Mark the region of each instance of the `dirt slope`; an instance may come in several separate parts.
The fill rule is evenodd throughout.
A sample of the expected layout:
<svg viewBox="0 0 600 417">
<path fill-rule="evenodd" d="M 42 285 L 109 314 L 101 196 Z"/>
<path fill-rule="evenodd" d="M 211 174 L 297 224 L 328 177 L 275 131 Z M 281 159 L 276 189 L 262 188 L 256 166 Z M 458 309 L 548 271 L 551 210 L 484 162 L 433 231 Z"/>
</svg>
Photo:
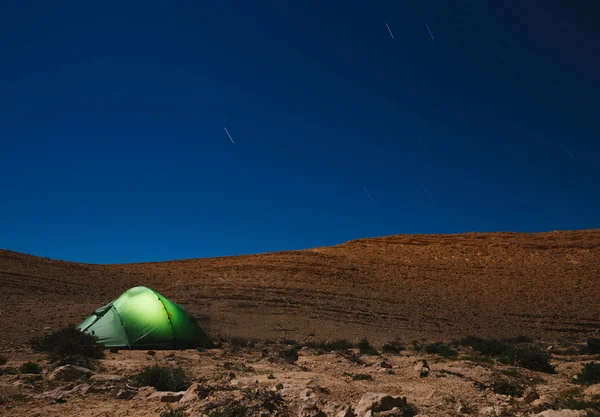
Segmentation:
<svg viewBox="0 0 600 417">
<path fill-rule="evenodd" d="M 407 341 L 415 339 L 444 340 L 471 334 L 486 336 L 509 336 L 523 334 L 544 338 L 600 332 L 600 229 L 529 234 L 503 233 L 447 235 L 403 235 L 353 241 L 337 246 L 257 255 L 122 265 L 92 265 L 58 261 L 0 250 L 0 332 L 2 345 L 11 345 L 23 342 L 46 327 L 54 328 L 67 323 L 78 323 L 96 308 L 110 301 L 132 286 L 147 285 L 189 308 L 211 335 L 262 338 L 330 339 L 339 338 L 356 339 L 366 337 L 376 342 L 398 337 Z"/>
</svg>

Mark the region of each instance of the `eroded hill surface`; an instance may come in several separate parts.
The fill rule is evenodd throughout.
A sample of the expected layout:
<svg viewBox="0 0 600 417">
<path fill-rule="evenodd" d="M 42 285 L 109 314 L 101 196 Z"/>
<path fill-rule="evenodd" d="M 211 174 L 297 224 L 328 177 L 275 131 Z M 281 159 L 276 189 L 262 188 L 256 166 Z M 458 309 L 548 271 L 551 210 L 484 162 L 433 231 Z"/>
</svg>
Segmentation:
<svg viewBox="0 0 600 417">
<path fill-rule="evenodd" d="M 7 251 L 0 251 L 0 285 L 2 289 L 0 308 L 0 344 L 17 345 L 47 327 L 54 329 L 68 323 L 78 323 L 96 308 L 107 303 L 132 286 L 145 285 L 186 306 L 211 336 L 308 340 L 359 339 L 367 336 L 371 341 L 427 339 L 446 340 L 469 335 L 500 337 L 524 334 L 544 338 L 589 334 L 600 331 L 600 229 L 529 234 L 505 233 L 446 235 L 402 235 L 352 241 L 338 246 L 257 255 L 118 265 L 93 265 L 51 260 Z"/>
</svg>

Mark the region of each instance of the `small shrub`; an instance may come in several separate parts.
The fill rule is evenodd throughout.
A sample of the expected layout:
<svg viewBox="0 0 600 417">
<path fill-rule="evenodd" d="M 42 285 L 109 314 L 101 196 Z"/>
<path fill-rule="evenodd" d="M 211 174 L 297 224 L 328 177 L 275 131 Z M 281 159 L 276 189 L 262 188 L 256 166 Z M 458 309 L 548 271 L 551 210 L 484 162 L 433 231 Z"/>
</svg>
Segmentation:
<svg viewBox="0 0 600 417">
<path fill-rule="evenodd" d="M 513 347 L 504 352 L 500 357 L 500 361 L 506 364 L 520 366 L 530 370 L 552 374 L 552 373 L 556 373 L 554 366 L 549 361 L 551 356 L 546 352 L 542 351 L 533 346 L 526 346 L 524 347 Z"/>
<path fill-rule="evenodd" d="M 383 353 L 390 354 L 397 354 L 405 350 L 405 347 L 398 341 L 390 341 L 381 346 L 381 350 Z"/>
<path fill-rule="evenodd" d="M 181 367 L 177 367 L 153 365 L 142 369 L 133 379 L 134 383 L 139 386 L 151 386 L 155 388 L 159 391 L 185 391 L 191 384 L 191 383 L 185 372 Z"/>
<path fill-rule="evenodd" d="M 343 376 L 350 377 L 351 379 L 356 381 L 361 380 L 373 380 L 372 376 L 368 374 L 354 374 L 345 372 L 344 371 Z"/>
<path fill-rule="evenodd" d="M 360 354 L 374 356 L 379 356 L 379 352 L 370 344 L 366 338 L 363 338 L 358 344 L 358 349 L 359 347 Z"/>
<path fill-rule="evenodd" d="M 231 346 L 240 348 L 253 347 L 254 345 L 255 344 L 251 341 L 247 339 L 238 337 L 234 337 L 229 340 L 229 342 Z"/>
<path fill-rule="evenodd" d="M 401 409 L 403 417 L 413 417 L 417 415 L 419 411 L 418 410 L 414 405 L 410 404 L 406 404 L 401 407 Z"/>
<path fill-rule="evenodd" d="M 584 365 L 581 372 L 577 374 L 577 381 L 583 384 L 591 384 L 600 383 L 600 363 L 595 362 L 591 362 Z"/>
<path fill-rule="evenodd" d="M 276 379 L 276 377 L 271 373 L 269 373 L 267 377 L 267 378 L 273 380 L 271 379 Z"/>
<path fill-rule="evenodd" d="M 348 350 L 344 351 L 338 352 L 341 356 L 350 361 L 359 365 L 362 365 L 366 363 L 361 359 L 359 355 L 350 350 Z"/>
<path fill-rule="evenodd" d="M 0 366 L 4 365 L 8 362 L 8 358 L 7 358 L 4 356 L 0 356 Z"/>
<path fill-rule="evenodd" d="M 270 351 L 271 352 L 267 351 L 267 355 L 270 361 L 275 362 L 281 362 L 281 361 L 289 363 L 293 363 L 297 361 L 299 357 L 299 355 L 297 347 L 293 346 L 287 349 L 276 348 Z"/>
<path fill-rule="evenodd" d="M 355 346 L 347 340 L 343 339 L 331 342 L 312 342 L 306 343 L 306 347 L 317 350 L 330 351 L 344 351 L 350 349 Z"/>
<path fill-rule="evenodd" d="M 514 378 L 523 378 L 523 375 L 516 369 L 505 369 L 499 371 L 506 376 Z"/>
<path fill-rule="evenodd" d="M 228 404 L 228 405 L 216 408 L 208 414 L 211 417 L 245 417 L 249 411 L 247 407 L 239 404 Z"/>
<path fill-rule="evenodd" d="M 177 409 L 170 408 L 160 413 L 160 417 L 184 417 L 186 416 L 185 411 L 185 407 L 181 407 L 179 408 L 175 408 Z"/>
<path fill-rule="evenodd" d="M 464 359 L 465 360 L 477 363 L 488 364 L 494 364 L 494 360 L 490 358 L 482 356 L 472 355 L 470 356 L 465 356 Z"/>
<path fill-rule="evenodd" d="M 291 347 L 291 348 L 280 351 L 280 357 L 286 361 L 290 363 L 296 362 L 298 360 L 299 356 L 298 350 L 296 346 Z"/>
<path fill-rule="evenodd" d="M 597 399 L 593 399 L 589 401 L 582 398 L 579 395 L 575 396 L 568 395 L 564 397 L 556 399 L 553 408 L 558 409 L 585 410 L 587 410 L 586 416 L 592 417 L 596 417 L 600 416 L 600 401 Z"/>
<path fill-rule="evenodd" d="M 33 350 L 40 352 L 44 352 L 48 354 L 50 361 L 56 362 L 60 365 L 71 364 L 91 368 L 95 367 L 95 360 L 100 359 L 104 357 L 104 347 L 98 343 L 98 339 L 96 336 L 82 332 L 73 325 L 71 325 L 44 336 L 30 340 Z"/>
<path fill-rule="evenodd" d="M 26 362 L 19 367 L 19 372 L 25 374 L 40 374 L 42 371 L 42 367 L 38 364 L 34 362 Z"/>
<path fill-rule="evenodd" d="M 503 378 L 494 381 L 491 387 L 496 394 L 512 396 L 513 397 L 521 397 L 524 392 L 524 387 L 519 383 Z"/>
<path fill-rule="evenodd" d="M 424 347 L 422 344 L 415 340 L 414 339 L 411 343 L 411 347 L 413 351 L 417 352 L 421 352 L 424 348 Z"/>
<path fill-rule="evenodd" d="M 568 347 L 555 349 L 552 353 L 559 356 L 563 355 L 568 356 L 578 355 L 588 353 L 588 351 L 587 347 L 581 346 L 570 346 Z"/>
<path fill-rule="evenodd" d="M 507 344 L 497 339 L 485 339 L 473 336 L 467 336 L 467 337 L 458 341 L 457 343 L 462 346 L 469 346 L 475 351 L 485 355 L 498 356 L 505 352 L 509 347 Z"/>
<path fill-rule="evenodd" d="M 443 357 L 454 357 L 458 355 L 458 352 L 447 345 L 443 343 L 436 343 L 430 344 L 425 347 L 425 352 L 429 354 L 435 354 L 439 355 Z"/>
<path fill-rule="evenodd" d="M 591 337 L 587 339 L 587 352 L 590 354 L 600 354 L 600 338 L 591 338 Z"/>
</svg>

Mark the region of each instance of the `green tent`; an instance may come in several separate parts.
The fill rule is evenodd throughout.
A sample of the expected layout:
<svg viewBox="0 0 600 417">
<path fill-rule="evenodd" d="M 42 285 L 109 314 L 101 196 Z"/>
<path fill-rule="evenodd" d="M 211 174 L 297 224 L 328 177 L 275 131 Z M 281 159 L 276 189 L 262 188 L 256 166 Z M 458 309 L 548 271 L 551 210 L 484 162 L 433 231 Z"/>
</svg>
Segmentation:
<svg viewBox="0 0 600 417">
<path fill-rule="evenodd" d="M 100 343 L 108 347 L 114 347 L 148 349 L 172 349 L 189 348 L 209 345 L 210 341 L 194 319 L 185 308 L 167 299 L 152 289 L 142 286 L 138 286 L 128 290 L 112 302 L 98 309 L 89 317 L 84 320 L 77 328 L 87 333 L 97 336 Z"/>
</svg>

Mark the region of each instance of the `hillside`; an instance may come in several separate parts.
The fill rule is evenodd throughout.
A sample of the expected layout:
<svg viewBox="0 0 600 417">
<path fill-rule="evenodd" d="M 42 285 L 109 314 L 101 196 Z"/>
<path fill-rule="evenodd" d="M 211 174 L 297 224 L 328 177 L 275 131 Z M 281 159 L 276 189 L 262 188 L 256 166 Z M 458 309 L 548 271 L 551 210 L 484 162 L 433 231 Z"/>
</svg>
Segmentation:
<svg viewBox="0 0 600 417">
<path fill-rule="evenodd" d="M 59 261 L 0 250 L 0 285 L 2 292 L 0 307 L 0 343 L 5 346 L 21 343 L 47 327 L 55 328 L 66 323 L 78 323 L 96 308 L 107 303 L 132 286 L 147 285 L 188 308 L 212 336 L 238 336 L 259 339 L 293 338 L 302 340 L 343 338 L 382 341 L 397 337 L 407 341 L 424 338 L 431 340 L 450 339 L 470 334 L 489 336 L 510 336 L 522 334 L 545 338 L 589 334 L 600 331 L 600 229 L 529 234 L 505 233 L 446 235 L 402 235 L 352 241 L 338 246 L 256 255 L 121 265 L 93 265 Z"/>
</svg>

